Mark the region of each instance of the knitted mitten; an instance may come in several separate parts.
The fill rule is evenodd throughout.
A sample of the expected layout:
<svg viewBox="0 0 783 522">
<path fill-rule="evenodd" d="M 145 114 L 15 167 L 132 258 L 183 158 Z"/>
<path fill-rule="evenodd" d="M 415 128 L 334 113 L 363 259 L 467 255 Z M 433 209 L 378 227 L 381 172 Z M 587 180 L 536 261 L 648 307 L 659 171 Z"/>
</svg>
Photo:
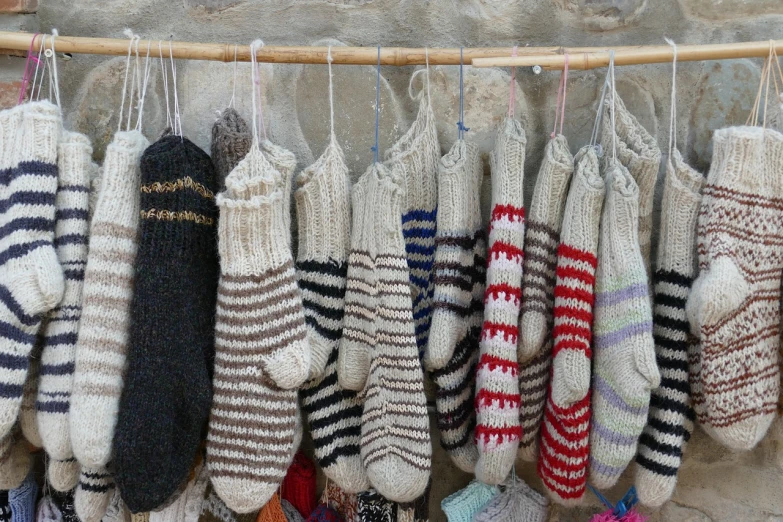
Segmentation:
<svg viewBox="0 0 783 522">
<path fill-rule="evenodd" d="M 23 435 L 30 444 L 38 448 L 42 447 L 42 443 L 38 426 L 35 404 L 38 391 L 39 376 L 41 352 L 42 348 L 39 335 L 38 340 L 29 354 L 28 373 L 23 388 L 23 396 L 19 413 L 19 424 Z"/>
<path fill-rule="evenodd" d="M 506 486 L 504 492 L 492 498 L 480 512 L 473 517 L 473 522 L 545 522 L 547 517 L 549 501 L 542 495 L 528 486 L 525 482 L 518 480 Z"/>
<path fill-rule="evenodd" d="M 523 177 L 526 141 L 524 131 L 519 121 L 507 117 L 498 134 L 495 148 L 490 157 L 492 173 L 492 212 L 490 226 L 484 314 L 480 345 L 480 356 L 476 377 L 476 407 L 477 417 L 476 438 L 479 456 L 476 466 L 476 477 L 484 483 L 499 484 L 504 481 L 513 466 L 521 434 L 519 415 L 520 398 L 518 380 L 517 346 L 522 274 L 524 232 Z"/>
<path fill-rule="evenodd" d="M 225 189 L 225 178 L 247 154 L 252 144 L 252 136 L 250 128 L 247 123 L 234 108 L 229 107 L 225 109 L 213 125 L 212 129 L 211 150 L 211 157 L 215 167 L 221 190 Z"/>
<path fill-rule="evenodd" d="M 342 389 L 338 382 L 338 346 L 343 330 L 344 302 L 350 234 L 350 191 L 348 173 L 342 151 L 333 138 L 326 150 L 316 163 L 302 172 L 297 182 L 299 186 L 295 194 L 299 224 L 299 245 L 296 265 L 298 282 L 302 293 L 311 350 L 310 380 L 300 391 L 300 398 L 310 426 L 316 459 L 326 475 L 353 494 L 370 486 L 360 459 L 359 445 L 362 405 L 355 392 Z"/>
<path fill-rule="evenodd" d="M 465 472 L 473 473 L 478 457 L 474 433 L 476 423 L 474 403 L 475 385 L 475 370 L 478 359 L 479 338 L 482 324 L 486 258 L 486 244 L 478 198 L 483 173 L 477 147 L 472 144 L 458 141 L 444 158 L 439 173 L 439 208 L 438 247 L 435 266 L 436 294 L 436 315 L 445 320 L 454 313 L 464 324 L 465 335 L 457 339 L 453 354 L 444 367 L 431 371 L 431 377 L 436 387 L 436 407 L 441 446 L 446 450 L 455 464 Z M 459 309 L 449 308 L 448 294 L 454 295 L 455 289 L 460 293 Z M 459 265 L 453 265 L 449 259 L 458 259 Z M 455 283 L 460 287 L 448 288 Z M 454 231 L 460 228 L 459 237 Z"/>
<path fill-rule="evenodd" d="M 18 418 L 28 368 L 29 355 L 36 341 L 42 315 L 57 306 L 64 292 L 63 272 L 58 262 L 55 247 L 55 202 L 58 176 L 57 161 L 57 145 L 62 132 L 60 109 L 48 101 L 31 103 L 24 109 L 20 127 L 21 139 L 11 140 L 17 147 L 18 166 L 5 171 L 0 178 L 0 276 L 0 320 L 3 326 L 0 330 L 0 437 L 7 435 Z"/>
<path fill-rule="evenodd" d="M 430 474 L 432 451 L 422 369 L 419 361 L 412 310 L 412 302 L 400 215 L 403 194 L 397 182 L 390 177 L 382 164 L 371 166 L 371 174 L 377 177 L 375 192 L 364 202 L 375 210 L 375 219 L 377 294 L 376 345 L 372 353 L 365 394 L 365 402 L 361 428 L 361 456 L 370 482 L 384 497 L 397 502 L 409 502 L 420 496 L 425 490 Z"/>
<path fill-rule="evenodd" d="M 783 235 L 783 188 L 779 168 L 783 161 L 783 135 L 775 131 L 753 127 L 735 127 L 715 131 L 712 167 L 708 176 L 698 223 L 699 258 L 700 272 L 687 303 L 687 312 L 692 330 L 701 338 L 701 376 L 705 413 L 705 429 L 720 442 L 734 449 L 751 449 L 761 440 L 775 417 L 780 387 L 779 349 L 780 293 L 783 259 L 777 246 Z"/>
<path fill-rule="evenodd" d="M 315 508 L 317 503 L 316 480 L 316 472 L 315 465 L 303 452 L 299 451 L 295 455 L 286 475 L 280 487 L 281 497 L 289 501 L 302 516 L 308 516 Z"/>
<path fill-rule="evenodd" d="M 416 339 L 421 356 L 427 345 L 432 314 L 432 300 L 434 289 L 432 281 L 432 272 L 435 249 L 436 222 L 438 195 L 436 180 L 440 155 L 435 118 L 429 98 L 423 89 L 419 95 L 421 99 L 417 117 L 408 132 L 386 152 L 387 164 L 395 177 L 404 181 L 406 200 L 403 205 L 402 223 L 413 301 L 413 311 L 416 328 Z"/>
<path fill-rule="evenodd" d="M 441 508 L 446 515 L 448 522 L 472 522 L 475 516 L 500 492 L 497 486 L 485 484 L 477 480 L 473 480 L 464 488 L 448 496 L 441 501 Z"/>
<path fill-rule="evenodd" d="M 590 381 L 593 301 L 598 249 L 598 231 L 605 190 L 604 182 L 598 171 L 598 160 L 593 146 L 586 146 L 577 154 L 575 171 L 566 205 L 558 254 L 556 282 L 555 286 L 553 367 L 544 419 L 541 427 L 538 472 L 550 496 L 558 503 L 568 505 L 580 502 L 585 492 L 589 451 Z"/>
<path fill-rule="evenodd" d="M 271 380 L 293 387 L 300 385 L 309 370 L 309 350 L 300 293 L 296 284 L 290 250 L 285 242 L 282 191 L 277 184 L 280 178 L 256 145 L 248 154 L 226 179 L 227 191 L 216 196 L 220 212 L 218 232 L 221 272 L 218 290 L 216 321 L 216 349 L 213 398 L 207 445 L 207 463 L 215 490 L 231 509 L 244 513 L 257 510 L 266 503 L 280 484 L 292 459 L 300 429 L 296 390 L 278 388 Z"/>
<path fill-rule="evenodd" d="M 139 131 L 117 132 L 106 152 L 101 187 L 90 227 L 89 251 L 82 294 L 82 311 L 76 346 L 74 375 L 69 417 L 73 453 L 84 466 L 104 467 L 110 460 L 126 363 L 130 325 L 130 311 L 133 292 L 134 264 L 136 260 L 140 193 L 139 157 L 149 144 Z"/>
<path fill-rule="evenodd" d="M 282 189 L 283 210 L 284 226 L 283 224 L 284 233 L 287 237 L 289 250 L 291 247 L 292 230 L 291 227 L 292 220 L 291 201 L 293 197 L 292 188 L 294 174 L 297 163 L 295 155 L 291 152 L 275 144 L 268 140 L 264 140 L 260 144 L 261 149 L 268 160 L 280 176 L 278 183 Z"/>
<path fill-rule="evenodd" d="M 544 412 L 551 365 L 554 294 L 557 259 L 557 250 L 570 180 L 575 166 L 565 136 L 558 135 L 547 143 L 533 194 L 525 231 L 521 313 L 519 322 L 520 334 L 518 348 L 520 394 L 522 401 L 519 414 L 522 433 L 519 448 L 519 456 L 528 461 L 534 461 L 538 455 L 538 436 Z"/>
<path fill-rule="evenodd" d="M 363 522 L 396 522 L 396 504 L 386 499 L 379 493 L 373 489 L 369 489 L 358 494 L 357 505 L 357 511 L 359 520 Z"/>
<path fill-rule="evenodd" d="M 638 242 L 638 187 L 628 171 L 619 163 L 612 163 L 606 173 L 607 192 L 601 220 L 598 261 L 595 286 L 596 293 L 593 331 L 595 356 L 593 366 L 592 412 L 590 438 L 590 483 L 601 489 L 613 486 L 636 452 L 638 439 L 646 423 L 651 391 L 660 384 L 660 375 L 657 368 L 652 330 L 652 313 L 646 273 Z"/>
<path fill-rule="evenodd" d="M 654 279 L 655 288 L 653 326 L 657 363 L 661 376 L 661 385 L 652 392 L 647 424 L 639 441 L 635 483 L 640 502 L 650 507 L 659 507 L 670 498 L 674 490 L 684 448 L 692 433 L 694 417 L 689 390 L 688 339 L 689 333 L 685 306 L 696 271 L 696 224 L 704 179 L 702 175 L 691 168 L 683 160 L 675 148 L 669 158 L 664 188 L 656 268 Z"/>
<path fill-rule="evenodd" d="M 46 495 L 38 502 L 36 511 L 35 522 L 62 522 L 63 520 L 62 513 L 55 503 L 50 495 Z M 0 501 L 0 510 L 2 510 L 1 503 Z M 2 516 L 0 513 L 0 520 L 2 520 Z"/>
<path fill-rule="evenodd" d="M 477 145 L 459 139 L 441 160 L 438 177 L 439 207 L 433 279 L 434 287 L 432 324 L 424 360 L 426 367 L 432 370 L 444 367 L 452 357 L 457 344 L 467 333 L 467 325 L 464 319 L 469 315 L 472 285 L 471 276 L 474 262 L 473 249 L 475 243 L 473 222 L 479 213 L 479 191 L 472 192 L 467 188 L 473 186 L 472 177 L 483 170 Z"/>
<path fill-rule="evenodd" d="M 82 467 L 78 483 L 74 495 L 74 505 L 76 513 L 82 522 L 100 522 L 107 510 L 114 493 L 115 487 L 114 476 L 105 468 L 90 468 Z"/>
<path fill-rule="evenodd" d="M 289 501 L 282 499 L 280 503 L 286 522 L 305 522 L 305 519 Z M 313 511 L 314 513 L 318 508 L 317 506 Z M 339 521 L 339 515 L 338 518 Z"/>
<path fill-rule="evenodd" d="M 49 484 L 57 491 L 63 492 L 72 490 L 78 483 L 81 466 L 74 456 L 63 460 L 59 460 L 52 458 L 49 459 L 46 473 L 46 477 Z"/>
<path fill-rule="evenodd" d="M 38 487 L 34 474 L 31 472 L 18 487 L 9 490 L 9 504 L 11 508 L 12 522 L 35 522 L 36 506 Z"/>
<path fill-rule="evenodd" d="M 612 135 L 611 119 L 612 115 L 611 100 L 604 104 L 604 109 L 601 141 L 604 151 L 604 167 L 609 168 L 613 139 L 616 147 L 617 160 L 628 170 L 638 187 L 639 197 L 638 237 L 648 279 L 651 271 L 651 250 L 652 216 L 655 186 L 660 166 L 661 152 L 656 140 L 626 108 L 623 101 L 615 91 L 614 96 L 615 136 Z"/>
<path fill-rule="evenodd" d="M 88 254 L 89 204 L 92 147 L 88 138 L 83 133 L 65 132 L 60 143 L 58 160 L 59 178 L 56 200 L 56 217 L 55 240 L 58 259 L 65 275 L 65 289 L 62 302 L 48 314 L 41 332 L 43 340 L 40 375 L 36 405 L 38 424 L 43 445 L 49 457 L 55 461 L 73 458 L 69 425 L 69 409 L 74 370 L 74 360 L 82 301 L 82 291 Z"/>
<path fill-rule="evenodd" d="M 0 438 L 0 490 L 9 490 L 17 487 L 23 482 L 29 471 L 31 466 L 31 460 L 26 442 L 22 435 L 18 424 L 16 424 L 9 433 Z"/>
</svg>

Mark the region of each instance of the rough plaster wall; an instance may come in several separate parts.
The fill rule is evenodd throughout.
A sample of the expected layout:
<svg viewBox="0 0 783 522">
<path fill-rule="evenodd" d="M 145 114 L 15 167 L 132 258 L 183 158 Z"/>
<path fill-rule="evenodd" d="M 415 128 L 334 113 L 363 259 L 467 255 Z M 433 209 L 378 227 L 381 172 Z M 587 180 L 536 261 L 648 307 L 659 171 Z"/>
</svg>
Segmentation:
<svg viewBox="0 0 783 522">
<path fill-rule="evenodd" d="M 56 26 L 62 35 L 122 37 L 125 26 L 148 38 L 245 43 L 259 37 L 269 44 L 305 44 L 417 46 L 590 45 L 662 44 L 665 35 L 682 44 L 783 38 L 783 0 L 191 0 L 42 0 L 39 11 L 42 32 Z M 651 521 L 783 521 L 783 469 L 776 464 L 775 441 L 765 440 L 754 452 L 733 454 L 697 431 L 689 447 L 674 500 L 652 516 Z M 704 170 L 709 165 L 712 131 L 725 125 L 744 123 L 757 89 L 761 59 L 679 64 L 677 137 L 687 159 Z M 270 138 L 295 152 L 302 168 L 319 155 L 328 140 L 329 116 L 326 66 L 264 65 L 262 69 L 263 107 Z M 61 91 L 69 125 L 92 136 L 99 160 L 116 127 L 125 59 L 78 55 L 60 63 Z M 336 133 L 345 150 L 355 179 L 369 164 L 373 139 L 374 68 L 337 65 L 334 69 Z M 177 82 L 184 133 L 207 149 L 212 122 L 231 97 L 233 69 L 231 63 L 179 62 Z M 665 149 L 668 138 L 670 65 L 619 67 L 617 74 L 618 91 L 631 109 Z M 552 124 L 558 74 L 550 71 L 535 76 L 529 68 L 517 70 L 517 113 L 524 118 L 529 144 L 526 176 L 527 198 L 531 195 L 542 149 Z M 509 70 L 467 70 L 465 82 L 466 125 L 471 129 L 467 137 L 480 143 L 484 152 L 490 150 L 494 128 L 507 109 Z M 416 106 L 406 94 L 413 67 L 384 67 L 381 100 L 381 150 L 389 146 L 413 120 Z M 587 142 L 593 124 L 595 101 L 605 71 L 571 72 L 564 132 L 574 150 Z M 457 68 L 434 67 L 430 78 L 442 148 L 445 152 L 455 139 L 458 101 Z M 445 520 L 438 507 L 441 498 L 465 484 L 471 478 L 452 467 L 436 445 L 431 520 Z M 157 63 L 145 107 L 144 132 L 153 139 L 164 126 L 166 109 Z M 247 118 L 250 112 L 249 65 L 238 65 L 237 106 Z M 599 508 L 592 498 L 588 506 L 574 510 L 554 510 L 551 521 L 584 521 Z M 532 464 L 518 463 L 518 474 L 539 487 Z M 629 484 L 628 479 L 609 493 L 616 500 Z"/>
</svg>

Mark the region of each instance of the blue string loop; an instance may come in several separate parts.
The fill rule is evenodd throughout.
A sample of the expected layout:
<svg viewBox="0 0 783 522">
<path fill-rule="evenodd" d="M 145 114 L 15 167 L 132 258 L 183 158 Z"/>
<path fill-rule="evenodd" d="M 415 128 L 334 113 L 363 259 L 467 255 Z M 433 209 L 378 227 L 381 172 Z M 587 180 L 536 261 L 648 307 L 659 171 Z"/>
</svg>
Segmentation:
<svg viewBox="0 0 783 522">
<path fill-rule="evenodd" d="M 460 117 L 457 123 L 458 133 L 458 137 L 460 140 L 464 139 L 464 133 L 470 130 L 469 128 L 464 125 L 464 95 L 463 72 L 464 63 L 463 56 L 464 47 L 460 47 L 460 55 L 459 98 L 459 107 Z"/>
<path fill-rule="evenodd" d="M 380 94 L 380 77 L 381 55 L 381 46 L 377 45 L 377 74 L 376 93 L 375 116 L 375 145 L 370 148 L 374 154 L 374 163 L 378 164 L 379 158 L 379 116 Z"/>
<path fill-rule="evenodd" d="M 637 493 L 634 486 L 631 487 L 617 504 L 618 505 L 613 506 L 610 501 L 592 486 L 588 483 L 588 487 L 593 493 L 607 508 L 612 510 L 614 516 L 620 519 L 626 515 L 635 505 L 638 501 Z"/>
</svg>

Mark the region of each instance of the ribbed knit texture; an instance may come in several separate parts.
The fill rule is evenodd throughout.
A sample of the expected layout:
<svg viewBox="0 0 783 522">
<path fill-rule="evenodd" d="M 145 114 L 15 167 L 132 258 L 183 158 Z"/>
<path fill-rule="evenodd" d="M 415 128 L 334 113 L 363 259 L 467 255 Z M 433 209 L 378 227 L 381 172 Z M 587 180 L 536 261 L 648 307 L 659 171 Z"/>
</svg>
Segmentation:
<svg viewBox="0 0 783 522">
<path fill-rule="evenodd" d="M 396 504 L 386 499 L 379 493 L 373 489 L 369 489 L 358 494 L 357 507 L 358 517 L 361 522 L 396 522 Z"/>
<path fill-rule="evenodd" d="M 475 406 L 477 415 L 476 438 L 479 457 L 476 467 L 476 477 L 485 483 L 498 484 L 504 481 L 513 466 L 522 432 L 519 417 L 520 396 L 518 378 L 517 346 L 522 274 L 524 229 L 523 180 L 526 140 L 521 122 L 507 117 L 501 125 L 490 160 L 492 175 L 492 208 L 489 228 L 488 259 L 484 300 L 484 315 L 480 343 L 480 356 L 477 369 Z"/>
<path fill-rule="evenodd" d="M 294 458 L 280 487 L 281 498 L 288 500 L 302 516 L 308 516 L 315 509 L 317 502 L 316 470 L 315 465 L 303 452 L 300 451 L 295 454 Z"/>
<path fill-rule="evenodd" d="M 130 314 L 138 239 L 140 184 L 139 158 L 149 143 L 139 131 L 117 132 L 106 151 L 101 186 L 90 226 L 89 251 L 82 294 L 82 312 L 77 339 L 74 376 L 69 416 L 73 453 L 84 466 L 103 467 L 110 461 L 121 393 L 123 389 L 130 330 Z"/>
<path fill-rule="evenodd" d="M 525 230 L 522 290 L 522 301 L 519 324 L 518 360 L 519 364 L 519 387 L 522 401 L 519 414 L 522 431 L 518 454 L 525 461 L 534 461 L 538 456 L 538 441 L 540 428 L 544 413 L 550 374 L 553 342 L 552 331 L 553 325 L 554 289 L 556 276 L 557 252 L 569 185 L 574 168 L 574 162 L 564 135 L 558 135 L 547 143 L 534 190 Z"/>
<path fill-rule="evenodd" d="M 690 397 L 688 354 L 689 329 L 685 307 L 696 272 L 696 226 L 704 177 L 685 163 L 675 148 L 669 157 L 664 187 L 654 286 L 653 330 L 657 363 L 661 377 L 661 385 L 651 393 L 649 418 L 639 441 L 635 482 L 640 503 L 656 508 L 670 499 L 676 485 L 678 471 L 682 461 L 683 451 L 692 433 L 695 416 Z"/>
<path fill-rule="evenodd" d="M 285 517 L 286 522 L 305 522 L 305 518 L 301 515 L 291 503 L 284 499 L 282 499 L 280 505 L 281 503 L 281 508 Z M 319 508 L 316 507 L 314 511 L 315 511 Z"/>
<path fill-rule="evenodd" d="M 281 177 L 256 145 L 226 179 L 226 191 L 216 196 L 220 214 L 218 231 L 221 275 L 218 287 L 214 387 L 207 445 L 207 463 L 215 490 L 231 509 L 244 513 L 257 510 L 267 502 L 282 481 L 301 436 L 296 390 L 279 387 L 294 388 L 303 382 L 309 370 L 310 355 L 301 296 L 295 279 L 293 259 L 285 235 Z"/>
<path fill-rule="evenodd" d="M 74 495 L 74 507 L 77 515 L 82 522 L 99 522 L 103 517 L 114 494 L 115 486 L 114 476 L 105 468 L 94 468 L 82 467 L 78 483 Z"/>
<path fill-rule="evenodd" d="M 285 514 L 282 509 L 279 495 L 276 492 L 265 505 L 261 508 L 256 519 L 256 522 L 287 522 Z M 152 519 L 150 522 L 154 522 Z"/>
<path fill-rule="evenodd" d="M 600 227 L 598 264 L 596 273 L 593 345 L 592 413 L 590 439 L 590 483 L 597 488 L 605 489 L 613 486 L 636 453 L 638 439 L 646 423 L 651 391 L 660 384 L 660 375 L 657 368 L 652 329 L 652 310 L 648 289 L 649 285 L 637 237 L 638 231 L 639 188 L 627 170 L 619 162 L 611 163 L 606 173 L 607 192 Z"/>
<path fill-rule="evenodd" d="M 436 313 L 441 319 L 437 335 L 450 334 L 444 331 L 446 319 L 457 318 L 465 324 L 458 323 L 465 333 L 457 340 L 453 353 L 445 366 L 432 371 L 430 375 L 436 387 L 435 399 L 440 442 L 458 468 L 472 474 L 479 456 L 475 441 L 476 418 L 474 405 L 475 383 L 475 369 L 478 361 L 479 339 L 483 317 L 483 305 L 486 263 L 486 235 L 481 218 L 479 197 L 483 172 L 477 146 L 459 140 L 442 160 L 439 170 L 439 206 L 437 246 L 434 274 L 436 297 Z M 459 303 L 451 303 L 447 297 L 459 293 Z"/>
<path fill-rule="evenodd" d="M 8 493 L 9 504 L 11 509 L 11 518 L 12 522 L 35 522 L 36 506 L 37 497 L 39 489 L 33 473 L 31 472 L 19 486 L 10 490 Z"/>
<path fill-rule="evenodd" d="M 29 355 L 36 342 L 42 315 L 55 307 L 62 298 L 64 289 L 63 273 L 58 262 L 55 247 L 55 204 L 58 174 L 57 163 L 57 147 L 62 131 L 60 108 L 47 101 L 31 103 L 4 113 L 0 119 L 1 135 L 9 140 L 3 147 L 0 169 L 0 437 L 7 435 L 18 418 L 29 362 Z"/>
<path fill-rule="evenodd" d="M 64 460 L 59 460 L 52 458 L 48 459 L 48 464 L 46 472 L 46 479 L 55 491 L 63 492 L 72 490 L 77 485 L 81 467 L 75 456 Z"/>
<path fill-rule="evenodd" d="M 292 238 L 292 213 L 291 208 L 293 196 L 292 189 L 294 174 L 297 163 L 295 155 L 282 147 L 275 144 L 268 140 L 265 140 L 260 143 L 260 147 L 265 156 L 274 168 L 279 174 L 280 178 L 279 183 L 282 189 L 284 228 L 288 243 L 289 250 L 291 248 Z"/>
<path fill-rule="evenodd" d="M 211 157 L 215 167 L 221 191 L 225 189 L 225 178 L 247 154 L 250 149 L 252 141 L 252 136 L 250 128 L 247 123 L 233 107 L 225 108 L 212 127 L 211 146 Z"/>
<path fill-rule="evenodd" d="M 82 293 L 88 250 L 90 177 L 93 166 L 91 161 L 92 151 L 89 139 L 83 134 L 72 132 L 64 132 L 59 146 L 58 155 L 59 176 L 56 203 L 55 243 L 59 262 L 64 272 L 65 289 L 62 301 L 47 316 L 41 331 L 42 347 L 41 364 L 36 406 L 41 438 L 44 448 L 51 459 L 60 460 L 73 458 L 69 425 L 69 410 L 74 371 L 75 353 L 82 301 Z"/>
<path fill-rule="evenodd" d="M 402 225 L 413 300 L 413 313 L 415 322 L 417 346 L 422 357 L 427 345 L 432 314 L 432 301 L 434 290 L 432 271 L 435 249 L 438 194 L 436 181 L 440 154 L 435 118 L 428 95 L 422 90 L 419 95 L 421 99 L 417 117 L 409 130 L 385 153 L 386 163 L 396 178 L 403 180 L 405 187 L 405 200 L 403 204 Z"/>
<path fill-rule="evenodd" d="M 779 169 L 783 162 L 783 135 L 775 131 L 753 127 L 733 127 L 716 131 L 712 165 L 708 176 L 698 221 L 699 276 L 694 283 L 687 305 L 687 312 L 692 331 L 701 339 L 700 386 L 703 413 L 699 417 L 700 423 L 711 436 L 730 448 L 745 450 L 752 448 L 763 438 L 775 416 L 780 388 L 779 352 L 781 275 L 783 271 L 783 252 L 779 247 L 783 239 L 783 183 Z"/>
<path fill-rule="evenodd" d="M 448 522 L 472 522 L 475 516 L 500 492 L 497 486 L 485 484 L 477 480 L 473 480 L 464 488 L 448 496 L 441 501 L 441 508 L 446 515 Z"/>
<path fill-rule="evenodd" d="M 555 285 L 553 369 L 541 431 L 538 473 L 550 497 L 559 504 L 572 505 L 580 502 L 585 494 L 589 451 L 590 405 L 590 378 L 595 272 L 597 265 L 599 223 L 606 188 L 598 170 L 598 159 L 592 146 L 586 146 L 575 157 L 576 166 L 566 205 L 558 254 Z"/>
<path fill-rule="evenodd" d="M 8 490 L 18 487 L 24 480 L 31 466 L 31 461 L 27 445 L 27 443 L 22 436 L 20 426 L 16 424 L 9 433 L 0 438 L 0 490 Z"/>
<path fill-rule="evenodd" d="M 546 522 L 550 502 L 544 496 L 531 488 L 523 481 L 516 480 L 506 486 L 503 492 L 493 498 L 485 505 L 484 509 L 473 518 L 473 522 Z"/>
</svg>

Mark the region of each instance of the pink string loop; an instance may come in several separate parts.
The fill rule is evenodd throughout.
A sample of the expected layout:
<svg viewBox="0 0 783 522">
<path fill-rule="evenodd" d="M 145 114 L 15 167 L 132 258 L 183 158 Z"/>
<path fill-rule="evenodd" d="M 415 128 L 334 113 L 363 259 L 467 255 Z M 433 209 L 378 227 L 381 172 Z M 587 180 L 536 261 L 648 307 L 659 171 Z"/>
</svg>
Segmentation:
<svg viewBox="0 0 783 522">
<path fill-rule="evenodd" d="M 558 112 L 559 114 L 559 134 L 562 134 L 567 90 L 567 82 L 569 66 L 569 57 L 568 53 L 564 53 L 564 68 L 560 79 L 557 97 L 555 119 L 553 131 L 550 136 L 553 140 L 556 136 L 558 127 Z"/>
<path fill-rule="evenodd" d="M 27 88 L 32 75 L 31 64 L 35 62 L 35 70 L 40 66 L 40 61 L 33 53 L 33 49 L 35 40 L 40 33 L 35 33 L 32 39 L 29 47 L 19 94 L 18 103 L 19 104 L 23 103 L 26 96 Z"/>
<path fill-rule="evenodd" d="M 516 89 L 515 80 L 515 74 L 516 68 L 512 66 L 511 70 L 510 91 L 509 98 L 508 117 L 513 118 L 515 110 L 515 93 Z M 512 50 L 512 57 L 517 57 L 517 52 L 518 46 L 515 45 Z"/>
</svg>

